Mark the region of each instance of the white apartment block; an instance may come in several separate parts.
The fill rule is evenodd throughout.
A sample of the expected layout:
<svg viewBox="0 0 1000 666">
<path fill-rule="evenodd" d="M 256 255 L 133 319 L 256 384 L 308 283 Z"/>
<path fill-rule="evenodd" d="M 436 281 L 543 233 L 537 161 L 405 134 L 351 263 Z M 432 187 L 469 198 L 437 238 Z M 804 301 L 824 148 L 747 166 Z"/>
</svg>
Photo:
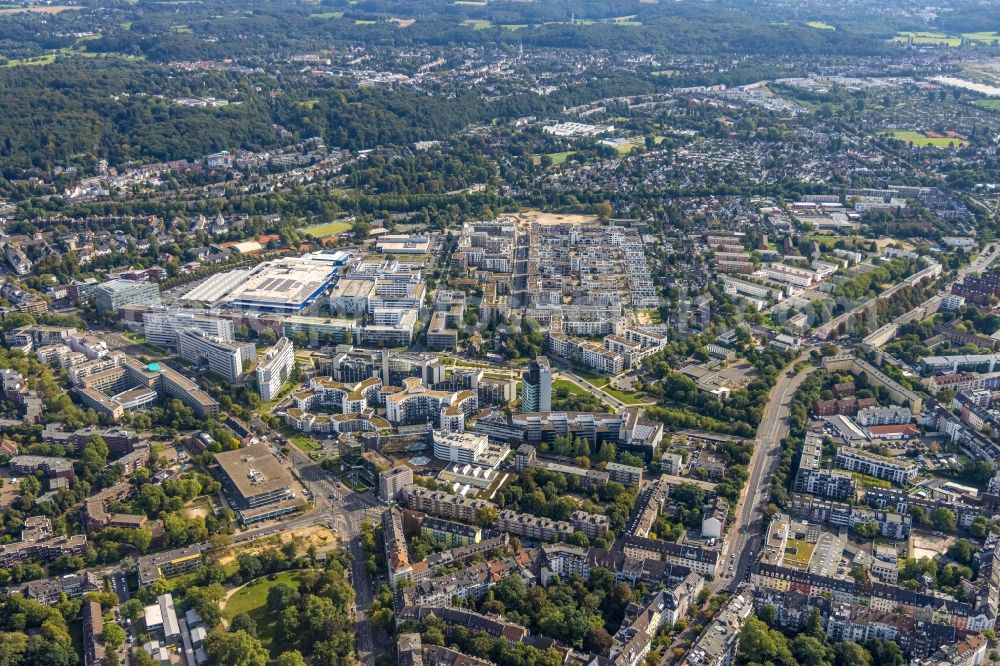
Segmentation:
<svg viewBox="0 0 1000 666">
<path fill-rule="evenodd" d="M 155 310 L 143 313 L 143 330 L 147 342 L 161 347 L 176 346 L 178 333 L 183 329 L 194 328 L 202 331 L 211 337 L 231 343 L 234 339 L 234 326 L 232 321 L 218 316 L 191 311 L 175 310 Z"/>
<path fill-rule="evenodd" d="M 282 336 L 272 348 L 265 353 L 255 372 L 255 377 L 259 393 L 264 402 L 269 402 L 275 399 L 284 383 L 290 379 L 295 366 L 294 349 L 293 345 L 288 338 Z"/>
<path fill-rule="evenodd" d="M 444 432 L 438 431 L 433 433 L 433 454 L 435 458 L 448 462 L 463 464 L 475 464 L 488 446 L 488 439 L 486 435 L 461 432 Z"/>
<path fill-rule="evenodd" d="M 362 329 L 362 341 L 370 343 L 382 343 L 392 346 L 404 346 L 412 343 L 413 331 L 416 324 L 418 311 L 414 309 L 375 309 L 371 314 L 370 322 Z"/>
<path fill-rule="evenodd" d="M 908 484 L 918 474 L 918 467 L 912 462 L 878 455 L 861 449 L 846 446 L 838 448 L 835 465 L 840 468 L 850 471 L 857 472 L 902 485 Z"/>
<path fill-rule="evenodd" d="M 595 343 L 587 343 L 580 346 L 580 361 L 587 366 L 605 374 L 614 375 L 621 373 L 624 369 L 624 359 L 622 354 L 612 352 Z"/>
<path fill-rule="evenodd" d="M 858 411 L 855 417 L 855 421 L 863 427 L 873 426 L 896 425 L 910 423 L 912 420 L 912 413 L 908 407 L 890 406 L 888 407 L 872 407 L 864 408 Z"/>
<path fill-rule="evenodd" d="M 778 263 L 772 263 L 757 272 L 765 278 L 784 283 L 801 288 L 807 288 L 813 286 L 819 282 L 817 274 L 813 271 L 794 267 Z"/>
<path fill-rule="evenodd" d="M 638 343 L 644 347 L 659 347 L 663 345 L 667 342 L 667 336 L 662 334 L 635 328 L 625 328 L 620 335 L 629 341 Z"/>
<path fill-rule="evenodd" d="M 725 292 L 734 295 L 743 295 L 765 300 L 769 299 L 774 291 L 774 288 L 727 276 L 723 276 L 722 281 Z"/>
<path fill-rule="evenodd" d="M 80 385 L 88 377 L 120 367 L 124 367 L 126 360 L 126 356 L 123 352 L 115 351 L 110 353 L 104 358 L 96 359 L 70 365 L 68 369 L 68 375 L 70 380 L 73 385 Z"/>
</svg>

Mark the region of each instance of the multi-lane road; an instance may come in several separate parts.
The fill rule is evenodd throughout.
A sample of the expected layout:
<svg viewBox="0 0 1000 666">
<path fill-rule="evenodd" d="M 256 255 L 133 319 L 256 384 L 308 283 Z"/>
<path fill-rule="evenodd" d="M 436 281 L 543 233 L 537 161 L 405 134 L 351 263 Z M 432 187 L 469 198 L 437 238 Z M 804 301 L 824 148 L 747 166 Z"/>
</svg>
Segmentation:
<svg viewBox="0 0 1000 666">
<path fill-rule="evenodd" d="M 776 468 L 780 458 L 780 442 L 787 434 L 791 401 L 797 389 L 816 366 L 807 366 L 797 373 L 791 370 L 782 373 L 773 388 L 758 427 L 754 448 L 749 467 L 749 477 L 735 512 L 735 518 L 721 555 L 723 559 L 722 568 L 725 574 L 717 583 L 718 587 L 733 587 L 745 578 L 747 570 L 761 547 L 763 533 L 766 527 L 763 523 L 763 509 L 767 506 L 770 496 L 770 477 Z M 735 568 L 731 576 L 727 573 L 731 562 Z M 792 365 L 808 357 L 804 353 Z"/>
<path fill-rule="evenodd" d="M 355 617 L 357 633 L 357 648 L 359 660 L 365 664 L 372 664 L 380 654 L 385 653 L 385 645 L 377 641 L 367 615 L 375 595 L 375 587 L 366 566 L 366 554 L 361 542 L 360 529 L 364 519 L 378 525 L 384 507 L 372 496 L 355 493 L 330 475 L 320 464 L 298 449 L 289 446 L 289 458 L 300 479 L 313 496 L 314 506 L 310 511 L 282 524 L 284 530 L 318 524 L 324 524 L 335 531 L 339 539 L 351 555 L 351 579 L 355 594 Z"/>
</svg>

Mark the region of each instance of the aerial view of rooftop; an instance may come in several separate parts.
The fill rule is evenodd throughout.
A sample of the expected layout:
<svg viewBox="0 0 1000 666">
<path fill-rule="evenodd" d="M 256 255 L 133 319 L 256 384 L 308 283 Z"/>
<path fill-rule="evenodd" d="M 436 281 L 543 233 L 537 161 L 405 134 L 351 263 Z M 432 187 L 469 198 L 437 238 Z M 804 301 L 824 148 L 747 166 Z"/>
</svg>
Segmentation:
<svg viewBox="0 0 1000 666">
<path fill-rule="evenodd" d="M 26 0 L 0 5 L 0 666 L 1000 666 L 1000 2 L 993 0 L 276 0 Z"/>
</svg>

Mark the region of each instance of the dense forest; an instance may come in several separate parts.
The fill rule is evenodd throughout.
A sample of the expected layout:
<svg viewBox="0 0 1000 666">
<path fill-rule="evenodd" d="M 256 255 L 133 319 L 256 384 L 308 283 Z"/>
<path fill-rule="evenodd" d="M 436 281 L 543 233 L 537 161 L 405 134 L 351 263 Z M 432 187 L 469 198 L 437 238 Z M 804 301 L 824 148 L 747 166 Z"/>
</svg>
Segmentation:
<svg viewBox="0 0 1000 666">
<path fill-rule="evenodd" d="M 318 136 L 331 145 L 357 150 L 444 137 L 471 124 L 557 112 L 566 107 L 601 98 L 657 92 L 676 86 L 722 83 L 731 85 L 794 74 L 794 58 L 808 53 L 812 62 L 849 56 L 890 56 L 900 48 L 887 41 L 898 29 L 925 29 L 879 13 L 858 25 L 838 25 L 836 30 L 818 30 L 788 16 L 789 9 L 758 3 L 689 4 L 563 0 L 553 3 L 456 3 L 434 0 L 418 7 L 395 0 L 255 3 L 252 9 L 231 0 L 210 3 L 96 2 L 77 11 L 43 14 L 28 12 L 6 15 L 0 30 L 0 104 L 0 175 L 9 180 L 47 173 L 55 166 L 88 167 L 101 158 L 115 166 L 127 163 L 197 158 L 222 149 L 258 150 L 287 144 L 278 128 L 288 129 L 296 139 Z M 418 91 L 396 87 L 362 88 L 343 78 L 302 76 L 292 56 L 354 49 L 389 46 L 371 62 L 390 71 L 405 71 L 416 66 L 390 52 L 392 48 L 421 48 L 449 59 L 463 46 L 513 53 L 518 47 L 644 53 L 666 62 L 678 55 L 696 54 L 718 65 L 658 76 L 655 70 L 593 72 L 572 87 L 541 96 L 523 88 L 481 90 L 444 88 Z M 954 24 L 997 25 L 996 7 L 970 7 L 947 20 Z M 171 103 L 178 97 L 213 95 L 231 102 L 224 108 L 187 108 Z M 219 71 L 179 71 L 168 63 L 200 60 L 233 63 Z M 838 10 L 806 5 L 791 14 L 817 18 Z"/>
</svg>

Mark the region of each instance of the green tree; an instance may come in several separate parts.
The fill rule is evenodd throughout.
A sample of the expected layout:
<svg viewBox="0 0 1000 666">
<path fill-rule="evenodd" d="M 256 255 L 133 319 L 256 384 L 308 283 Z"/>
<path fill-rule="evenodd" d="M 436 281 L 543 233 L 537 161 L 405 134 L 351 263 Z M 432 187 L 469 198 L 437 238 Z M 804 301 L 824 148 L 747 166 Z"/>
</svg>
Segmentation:
<svg viewBox="0 0 1000 666">
<path fill-rule="evenodd" d="M 251 636 L 257 638 L 257 625 L 254 619 L 245 613 L 240 613 L 233 617 L 229 627 L 230 632 L 244 631 Z"/>
<path fill-rule="evenodd" d="M 951 510 L 942 507 L 934 510 L 931 514 L 931 521 L 935 528 L 942 531 L 954 531 L 956 526 L 956 516 Z"/>
<path fill-rule="evenodd" d="M 297 595 L 296 590 L 283 582 L 273 587 L 268 591 L 267 604 L 269 610 L 274 613 L 279 613 L 290 605 Z"/>
<path fill-rule="evenodd" d="M 258 639 L 243 631 L 227 633 L 215 631 L 210 635 L 207 641 L 206 650 L 209 656 L 217 666 L 267 666 L 269 655 Z"/>
<path fill-rule="evenodd" d="M 475 524 L 481 527 L 489 527 L 493 525 L 498 518 L 499 514 L 498 510 L 494 507 L 490 506 L 485 506 L 477 509 L 475 516 Z"/>
<path fill-rule="evenodd" d="M 835 666 L 871 666 L 871 655 L 860 645 L 852 641 L 843 641 L 834 644 L 834 652 L 835 656 L 834 663 Z"/>
<path fill-rule="evenodd" d="M 613 213 L 613 208 L 611 204 L 605 200 L 596 205 L 596 213 L 600 222 L 607 222 L 611 217 Z"/>
<path fill-rule="evenodd" d="M 103 630 L 103 635 L 105 646 L 111 651 L 115 651 L 124 644 L 125 638 L 125 630 L 117 624 L 109 622 L 105 622 Z"/>
<path fill-rule="evenodd" d="M 296 650 L 284 652 L 277 658 L 276 662 L 277 666 L 307 666 L 305 660 L 300 652 Z"/>
</svg>

